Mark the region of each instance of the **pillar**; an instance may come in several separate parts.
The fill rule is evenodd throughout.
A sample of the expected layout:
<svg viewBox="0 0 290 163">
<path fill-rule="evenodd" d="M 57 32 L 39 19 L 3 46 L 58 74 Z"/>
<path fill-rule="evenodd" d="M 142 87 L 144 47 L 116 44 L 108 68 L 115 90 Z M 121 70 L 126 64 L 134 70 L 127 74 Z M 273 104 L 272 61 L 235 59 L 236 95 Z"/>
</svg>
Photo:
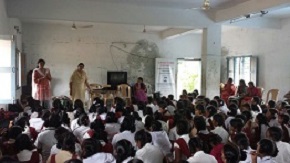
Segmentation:
<svg viewBox="0 0 290 163">
<path fill-rule="evenodd" d="M 206 96 L 210 98 L 212 98 L 215 96 L 220 95 L 220 89 L 219 85 L 220 85 L 221 63 L 221 25 L 219 24 L 215 24 L 203 29 L 203 33 L 202 54 L 202 75 L 201 94 Z"/>
</svg>

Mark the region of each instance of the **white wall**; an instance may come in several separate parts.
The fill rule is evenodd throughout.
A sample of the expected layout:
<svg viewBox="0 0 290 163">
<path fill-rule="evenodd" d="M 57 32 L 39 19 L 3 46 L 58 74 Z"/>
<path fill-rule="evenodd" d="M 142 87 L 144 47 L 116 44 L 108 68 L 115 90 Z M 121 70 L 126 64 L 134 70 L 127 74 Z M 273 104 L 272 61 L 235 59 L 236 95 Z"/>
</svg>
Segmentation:
<svg viewBox="0 0 290 163">
<path fill-rule="evenodd" d="M 0 35 L 2 35 L 7 34 L 9 30 L 8 29 L 8 19 L 6 9 L 5 2 L 4 0 L 0 0 Z"/>
<path fill-rule="evenodd" d="M 165 40 L 161 40 L 157 34 L 143 33 L 140 27 L 124 25 L 106 24 L 95 24 L 93 29 L 80 29 L 73 31 L 69 25 L 61 25 L 30 22 L 31 23 L 23 23 L 23 49 L 27 56 L 27 67 L 26 72 L 35 67 L 38 59 L 43 57 L 46 61 L 47 65 L 51 70 L 53 78 L 52 85 L 53 95 L 68 95 L 69 87 L 69 79 L 76 66 L 81 62 L 85 63 L 85 68 L 89 78 L 89 83 L 95 83 L 106 84 L 107 71 L 114 71 L 119 70 L 128 71 L 128 83 L 134 83 L 138 76 L 143 76 L 146 83 L 153 86 L 155 81 L 154 79 L 155 73 L 155 60 L 136 57 L 128 54 L 115 48 L 110 48 L 112 42 L 128 42 L 135 43 L 143 39 L 142 46 L 134 44 L 127 44 L 126 48 L 123 44 L 113 44 L 130 53 L 152 58 L 159 57 L 177 58 L 190 57 L 200 58 L 201 54 L 201 38 L 200 34 L 192 34 L 178 37 L 174 39 Z M 112 60 L 111 52 L 114 55 Z"/>
<path fill-rule="evenodd" d="M 249 55 L 258 56 L 259 61 L 258 72 L 259 70 L 258 81 L 259 81 L 258 86 L 265 88 L 264 99 L 266 94 L 269 89 L 276 88 L 280 89 L 280 93 L 279 97 L 282 98 L 290 89 L 290 72 L 289 74 L 290 66 L 289 62 L 290 60 L 290 20 L 282 20 L 282 29 L 278 30 L 270 29 L 253 29 L 249 28 L 229 27 L 224 27 L 222 35 L 222 53 L 223 57 L 222 64 L 222 82 L 226 82 L 226 56 Z"/>
</svg>

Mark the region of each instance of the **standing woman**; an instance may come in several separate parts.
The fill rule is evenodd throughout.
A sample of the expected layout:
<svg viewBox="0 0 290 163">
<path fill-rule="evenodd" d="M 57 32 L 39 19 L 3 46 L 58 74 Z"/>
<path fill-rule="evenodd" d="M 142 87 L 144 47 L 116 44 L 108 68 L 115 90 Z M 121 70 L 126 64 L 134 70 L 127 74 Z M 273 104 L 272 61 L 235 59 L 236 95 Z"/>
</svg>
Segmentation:
<svg viewBox="0 0 290 163">
<path fill-rule="evenodd" d="M 72 98 L 72 101 L 76 101 L 74 100 L 78 99 L 82 100 L 83 103 L 85 103 L 85 85 L 90 91 L 90 85 L 89 87 L 88 79 L 86 73 L 83 69 L 84 69 L 84 65 L 85 64 L 81 63 L 77 66 L 77 68 L 73 73 L 70 79 L 70 94 Z"/>
<path fill-rule="evenodd" d="M 48 109 L 49 109 L 50 105 L 51 91 L 51 87 L 50 82 L 52 78 L 51 77 L 50 71 L 48 68 L 44 68 L 45 62 L 43 59 L 39 59 L 38 62 L 38 67 L 33 70 L 32 79 L 32 96 L 35 100 L 39 100 L 41 102 L 42 106 Z"/>
<path fill-rule="evenodd" d="M 137 102 L 143 102 L 143 103 L 147 102 L 147 90 L 145 84 L 143 83 L 143 79 L 142 77 L 138 77 L 137 82 L 134 86 L 134 96 Z"/>
</svg>

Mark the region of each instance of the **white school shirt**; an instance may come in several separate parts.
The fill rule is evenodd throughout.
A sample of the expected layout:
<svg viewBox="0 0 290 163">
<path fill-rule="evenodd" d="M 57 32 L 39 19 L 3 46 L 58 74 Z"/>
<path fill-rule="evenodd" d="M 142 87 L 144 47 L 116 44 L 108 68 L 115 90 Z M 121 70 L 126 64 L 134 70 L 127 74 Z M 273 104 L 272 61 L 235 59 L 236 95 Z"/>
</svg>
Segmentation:
<svg viewBox="0 0 290 163">
<path fill-rule="evenodd" d="M 114 135 L 118 133 L 120 130 L 120 124 L 118 123 L 106 123 L 105 126 L 105 130 L 107 133 L 108 134 L 107 139 L 110 141 L 113 139 Z"/>
<path fill-rule="evenodd" d="M 129 157 L 127 158 L 126 159 L 121 162 L 123 163 L 127 163 L 135 158 L 131 157 Z"/>
<path fill-rule="evenodd" d="M 243 150 L 245 153 L 246 151 L 247 156 L 246 160 L 242 161 L 239 161 L 239 163 L 251 163 L 252 162 L 251 153 L 252 151 L 256 151 L 254 150 L 252 150 L 249 146 L 247 150 Z"/>
<path fill-rule="evenodd" d="M 73 133 L 79 141 L 80 142 L 82 142 L 85 134 L 88 130 L 89 130 L 91 129 L 87 126 L 82 126 L 75 128 L 73 131 Z"/>
<path fill-rule="evenodd" d="M 225 121 L 225 125 L 226 129 L 230 130 L 229 129 L 230 125 L 230 121 L 236 117 L 229 116 Z"/>
<path fill-rule="evenodd" d="M 120 133 L 115 134 L 112 140 L 112 144 L 114 148 L 116 144 L 116 143 L 121 140 L 124 139 L 130 141 L 133 147 L 134 146 L 135 148 L 136 144 L 135 139 L 134 140 L 135 133 L 133 133 L 130 131 L 126 131 L 128 130 L 124 131 Z"/>
<path fill-rule="evenodd" d="M 156 131 L 154 132 L 150 132 L 150 133 L 152 137 L 152 141 L 153 145 L 157 146 L 162 151 L 165 156 L 168 154 L 172 153 L 170 152 L 172 145 L 170 142 L 166 132 L 164 131 Z"/>
<path fill-rule="evenodd" d="M 108 153 L 97 153 L 92 156 L 85 159 L 83 159 L 83 163 L 116 163 L 116 161 L 112 154 Z"/>
<path fill-rule="evenodd" d="M 268 123 L 270 127 L 280 127 L 280 125 L 277 119 L 271 119 L 269 123 Z"/>
<path fill-rule="evenodd" d="M 199 151 L 195 153 L 193 157 L 192 155 L 187 161 L 187 162 L 192 163 L 217 163 L 217 161 L 214 156 L 207 154 L 202 151 Z"/>
<path fill-rule="evenodd" d="M 17 155 L 18 161 L 22 162 L 26 162 L 31 160 L 31 155 L 32 157 L 33 152 L 37 151 L 37 149 L 33 149 L 32 151 L 27 150 L 23 150 L 18 153 Z M 39 155 L 39 163 L 42 163 L 42 158 L 40 154 Z"/>
<path fill-rule="evenodd" d="M 269 156 L 264 156 L 266 157 L 260 158 L 257 159 L 257 163 L 278 163 L 274 160 L 273 159 L 273 158 Z"/>
<path fill-rule="evenodd" d="M 33 127 L 37 132 L 41 132 L 41 129 L 42 131 L 44 121 L 40 118 L 32 118 L 29 120 L 30 126 L 31 127 Z"/>
<path fill-rule="evenodd" d="M 76 128 L 80 126 L 79 125 L 77 122 L 79 118 L 75 118 L 77 119 L 73 119 L 71 122 L 70 127 L 72 131 Z"/>
<path fill-rule="evenodd" d="M 136 155 L 135 156 L 136 158 L 141 160 L 145 163 L 163 163 L 163 160 L 164 156 L 160 149 L 159 148 L 155 146 L 150 143 L 146 143 L 143 147 L 143 148 L 136 151 Z"/>
<path fill-rule="evenodd" d="M 88 115 L 90 122 L 93 122 L 96 118 L 98 114 L 99 113 L 96 113 L 92 112 L 94 113 L 89 113 Z"/>
<path fill-rule="evenodd" d="M 43 160 L 45 163 L 50 154 L 51 147 L 57 143 L 57 141 L 54 136 L 55 132 L 55 129 L 53 128 L 46 128 L 46 129 L 39 133 L 37 138 L 34 144 L 37 148 L 42 150 L 41 152 L 42 154 Z"/>
<path fill-rule="evenodd" d="M 274 160 L 278 163 L 290 163 L 290 145 L 289 143 L 281 142 L 283 141 L 280 141 L 276 142 L 276 143 L 278 150 L 279 151 L 277 156 L 272 158 L 274 159 L 272 160 Z"/>
<path fill-rule="evenodd" d="M 222 139 L 222 143 L 225 143 L 223 144 L 227 143 L 229 135 L 229 134 L 223 127 L 219 126 L 218 126 L 213 130 L 211 130 L 211 132 L 216 134 L 220 136 Z"/>
</svg>

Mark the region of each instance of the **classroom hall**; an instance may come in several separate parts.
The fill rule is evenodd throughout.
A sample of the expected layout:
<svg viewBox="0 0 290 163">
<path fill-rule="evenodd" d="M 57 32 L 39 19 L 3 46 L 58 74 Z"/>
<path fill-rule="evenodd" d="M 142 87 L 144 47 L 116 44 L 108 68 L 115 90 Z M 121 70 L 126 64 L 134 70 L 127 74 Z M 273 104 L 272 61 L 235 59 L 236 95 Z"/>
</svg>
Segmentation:
<svg viewBox="0 0 290 163">
<path fill-rule="evenodd" d="M 184 163 L 290 163 L 290 75 L 289 71 L 290 67 L 290 0 L 0 0 L 0 163 L 12 162 L 45 163 L 94 163 L 115 163 Z"/>
</svg>

